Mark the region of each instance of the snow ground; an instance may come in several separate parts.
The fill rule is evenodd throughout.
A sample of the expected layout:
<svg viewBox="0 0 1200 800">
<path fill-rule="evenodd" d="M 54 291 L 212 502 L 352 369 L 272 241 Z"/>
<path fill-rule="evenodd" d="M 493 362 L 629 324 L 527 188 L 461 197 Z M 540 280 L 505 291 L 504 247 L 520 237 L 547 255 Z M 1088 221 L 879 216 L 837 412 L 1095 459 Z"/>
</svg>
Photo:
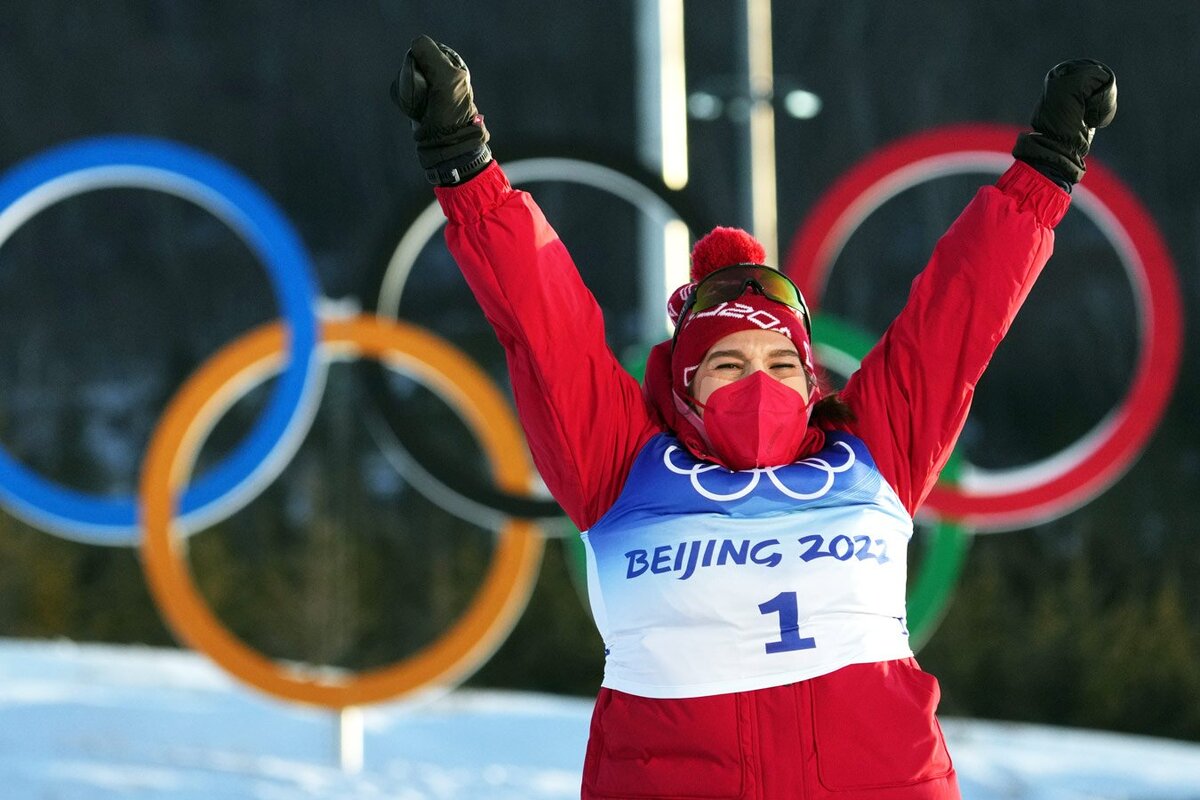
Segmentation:
<svg viewBox="0 0 1200 800">
<path fill-rule="evenodd" d="M 402 800 L 537 800 L 576 797 L 590 711 L 588 700 L 526 693 L 461 690 L 419 703 L 378 705 L 364 710 L 364 767 L 357 774 L 342 770 L 337 759 L 338 718 L 331 712 L 282 703 L 242 687 L 199 654 L 169 650 L 0 639 L 0 798 L 7 800 L 113 800 L 117 798 L 171 798 L 175 800 L 352 800 L 375 798 Z M 966 800 L 1200 800 L 1200 744 L 1019 724 L 944 718 L 943 723 Z"/>
</svg>

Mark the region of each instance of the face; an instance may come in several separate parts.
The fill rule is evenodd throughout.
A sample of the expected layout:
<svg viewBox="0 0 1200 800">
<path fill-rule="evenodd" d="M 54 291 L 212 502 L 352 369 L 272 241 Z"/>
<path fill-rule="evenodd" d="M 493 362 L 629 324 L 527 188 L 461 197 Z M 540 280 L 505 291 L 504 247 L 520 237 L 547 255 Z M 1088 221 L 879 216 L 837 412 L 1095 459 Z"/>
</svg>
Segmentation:
<svg viewBox="0 0 1200 800">
<path fill-rule="evenodd" d="M 692 397 L 702 404 L 717 389 L 757 372 L 762 371 L 800 394 L 807 403 L 809 393 L 809 381 L 798 352 L 791 339 L 778 332 L 763 330 L 744 330 L 726 336 L 719 340 L 709 349 L 697 370 L 691 384 Z M 702 415 L 704 410 L 698 407 L 697 412 Z"/>
</svg>

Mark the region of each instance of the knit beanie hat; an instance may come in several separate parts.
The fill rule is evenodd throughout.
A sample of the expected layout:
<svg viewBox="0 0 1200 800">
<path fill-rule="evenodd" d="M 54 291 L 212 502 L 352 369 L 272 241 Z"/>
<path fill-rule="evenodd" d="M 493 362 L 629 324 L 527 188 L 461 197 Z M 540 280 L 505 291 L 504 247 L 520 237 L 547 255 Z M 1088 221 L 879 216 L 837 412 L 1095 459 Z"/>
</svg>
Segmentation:
<svg viewBox="0 0 1200 800">
<path fill-rule="evenodd" d="M 689 398 L 691 382 L 705 355 L 717 341 L 730 334 L 745 330 L 773 330 L 792 340 L 807 371 L 813 375 L 814 366 L 809 332 L 801 312 L 747 287 L 740 297 L 701 311 L 687 313 L 677 333 L 671 357 L 671 374 L 672 388 L 678 398 Z M 685 312 L 688 300 L 700 282 L 717 270 L 736 265 L 763 265 L 765 251 L 762 245 L 747 232 L 738 228 L 718 227 L 696 243 L 691 254 L 691 282 L 674 291 L 668 299 L 668 313 L 673 325 L 678 325 L 680 315 Z"/>
</svg>

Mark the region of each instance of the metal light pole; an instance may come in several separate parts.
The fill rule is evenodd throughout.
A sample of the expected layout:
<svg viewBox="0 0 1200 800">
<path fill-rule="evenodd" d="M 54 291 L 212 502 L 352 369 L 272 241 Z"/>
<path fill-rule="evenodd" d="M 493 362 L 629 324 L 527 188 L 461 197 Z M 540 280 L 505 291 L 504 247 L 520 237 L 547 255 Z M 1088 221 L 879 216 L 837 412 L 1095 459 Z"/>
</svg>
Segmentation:
<svg viewBox="0 0 1200 800">
<path fill-rule="evenodd" d="M 638 113 L 638 151 L 643 165 L 659 176 L 669 189 L 682 189 L 688 180 L 687 108 L 685 72 L 683 0 L 638 0 L 636 5 Z M 644 342 L 659 342 L 666 333 L 666 301 L 671 291 L 688 280 L 689 231 L 682 222 L 663 216 L 644 217 L 640 223 L 641 305 L 640 335 Z"/>
<path fill-rule="evenodd" d="M 767 264 L 779 266 L 777 210 L 774 97 L 774 79 L 771 8 L 771 0 L 743 0 L 741 40 L 746 68 L 743 86 L 748 103 L 746 110 L 746 145 L 742 153 L 742 171 L 744 182 L 741 193 L 743 218 L 749 220 L 751 231 L 765 248 Z"/>
</svg>

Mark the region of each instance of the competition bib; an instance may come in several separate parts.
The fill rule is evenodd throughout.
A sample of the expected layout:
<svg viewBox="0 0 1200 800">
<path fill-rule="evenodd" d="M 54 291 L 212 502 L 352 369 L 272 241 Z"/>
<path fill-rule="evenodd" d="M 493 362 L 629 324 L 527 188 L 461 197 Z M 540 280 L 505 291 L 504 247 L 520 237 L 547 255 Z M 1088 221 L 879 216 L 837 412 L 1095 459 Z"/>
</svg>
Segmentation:
<svg viewBox="0 0 1200 800">
<path fill-rule="evenodd" d="M 606 649 L 604 686 L 647 697 L 692 697 L 776 686 L 828 673 L 848 664 L 910 657 L 905 618 L 906 553 L 913 522 L 876 468 L 862 441 L 848 434 L 829 431 L 822 451 L 787 466 L 734 472 L 695 458 L 670 435 L 658 434 L 641 450 L 618 501 L 583 537 L 588 552 L 589 601 Z"/>
</svg>

